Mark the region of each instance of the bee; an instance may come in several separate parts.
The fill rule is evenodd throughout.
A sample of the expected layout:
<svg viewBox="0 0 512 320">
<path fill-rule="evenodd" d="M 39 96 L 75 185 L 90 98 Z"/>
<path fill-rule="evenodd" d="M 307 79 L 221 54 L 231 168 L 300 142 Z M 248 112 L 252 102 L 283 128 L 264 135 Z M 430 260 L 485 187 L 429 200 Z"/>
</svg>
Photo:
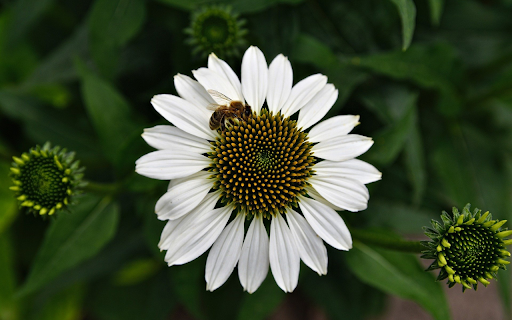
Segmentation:
<svg viewBox="0 0 512 320">
<path fill-rule="evenodd" d="M 211 117 L 209 122 L 209 126 L 211 130 L 216 130 L 220 127 L 223 132 L 225 130 L 227 124 L 233 124 L 233 119 L 245 121 L 251 115 L 252 111 L 250 106 L 245 104 L 241 101 L 233 100 L 221 93 L 215 90 L 208 90 L 209 94 L 213 97 L 217 98 L 217 101 L 222 101 L 226 104 L 216 104 L 216 103 L 208 105 L 207 108 L 214 111 Z"/>
</svg>

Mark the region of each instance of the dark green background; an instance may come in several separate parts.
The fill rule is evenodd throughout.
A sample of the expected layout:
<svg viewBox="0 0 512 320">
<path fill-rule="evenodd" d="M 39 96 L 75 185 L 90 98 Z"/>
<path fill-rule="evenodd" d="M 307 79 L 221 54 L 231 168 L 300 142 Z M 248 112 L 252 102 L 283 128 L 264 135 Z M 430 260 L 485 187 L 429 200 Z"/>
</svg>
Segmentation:
<svg viewBox="0 0 512 320">
<path fill-rule="evenodd" d="M 235 272 L 225 285 L 213 293 L 205 292 L 204 256 L 183 266 L 167 267 L 157 246 L 163 223 L 156 219 L 153 206 L 168 184 L 135 175 L 133 161 L 151 150 L 140 137 L 143 128 L 165 123 L 149 104 L 153 94 L 174 93 L 173 76 L 206 65 L 206 59 L 192 55 L 183 30 L 190 25 L 191 12 L 207 1 L 158 0 L 3 0 L 0 9 L 0 320 L 32 319 L 159 320 L 186 313 L 198 319 L 266 319 L 287 297 L 276 285 L 271 274 L 255 294 L 243 293 Z M 293 66 L 295 82 L 313 73 L 323 72 L 341 93 L 330 114 L 361 114 L 361 124 L 354 132 L 375 138 L 375 145 L 361 158 L 375 165 L 383 174 L 383 180 L 370 185 L 369 209 L 358 213 L 340 213 L 351 225 L 401 236 L 421 233 L 421 227 L 453 206 L 462 207 L 469 202 L 501 219 L 512 219 L 512 0 L 345 0 L 232 0 L 228 2 L 245 22 L 247 44 L 259 46 L 269 62 L 280 52 L 288 56 Z M 441 283 L 434 282 L 434 274 L 424 272 L 415 255 L 382 250 L 359 242 L 349 253 L 329 249 L 329 273 L 321 278 L 302 264 L 299 286 L 293 294 L 304 306 L 313 305 L 325 312 L 330 319 L 362 319 L 383 311 L 386 293 L 416 301 L 437 320 L 451 319 Z M 10 158 L 47 141 L 76 151 L 86 169 L 86 180 L 107 184 L 105 189 L 92 188 L 69 213 L 63 212 L 55 219 L 42 219 L 21 212 L 8 189 Z M 510 314 L 510 273 L 500 271 L 498 285 L 506 314 Z M 239 74 L 240 56 L 228 60 Z"/>
</svg>

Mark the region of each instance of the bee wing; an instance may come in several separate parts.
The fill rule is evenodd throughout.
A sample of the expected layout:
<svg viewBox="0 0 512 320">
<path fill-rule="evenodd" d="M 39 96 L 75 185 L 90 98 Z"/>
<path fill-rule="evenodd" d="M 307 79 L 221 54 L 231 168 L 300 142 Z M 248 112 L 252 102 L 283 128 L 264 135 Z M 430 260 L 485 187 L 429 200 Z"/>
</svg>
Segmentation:
<svg viewBox="0 0 512 320">
<path fill-rule="evenodd" d="M 207 90 L 209 94 L 213 97 L 216 102 L 220 102 L 222 104 L 228 105 L 231 103 L 232 99 L 231 99 L 218 91 L 209 89 L 210 90 Z"/>
<path fill-rule="evenodd" d="M 205 107 L 209 110 L 216 111 L 220 106 L 221 108 L 221 105 L 214 103 L 212 103 L 206 106 L 208 107 Z"/>
</svg>

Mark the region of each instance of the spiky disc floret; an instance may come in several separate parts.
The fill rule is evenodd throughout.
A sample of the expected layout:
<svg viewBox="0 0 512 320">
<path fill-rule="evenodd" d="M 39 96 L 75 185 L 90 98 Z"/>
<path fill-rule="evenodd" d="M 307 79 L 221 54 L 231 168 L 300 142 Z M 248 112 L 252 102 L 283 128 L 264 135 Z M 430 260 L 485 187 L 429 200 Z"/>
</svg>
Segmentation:
<svg viewBox="0 0 512 320">
<path fill-rule="evenodd" d="M 427 249 L 423 253 L 422 258 L 435 260 L 426 270 L 441 269 L 437 280 L 443 280 L 447 278 L 449 287 L 453 287 L 457 283 L 461 284 L 463 290 L 474 288 L 476 291 L 478 282 L 486 286 L 490 283 L 489 280 L 497 277 L 497 270 L 506 268 L 504 267 L 511 262 L 504 260 L 511 255 L 506 249 L 507 245 L 512 244 L 512 240 L 504 238 L 512 235 L 512 231 L 502 227 L 507 220 L 492 220 L 492 216 L 488 211 L 482 214 L 480 209 L 475 209 L 473 213 L 470 212 L 470 204 L 466 204 L 461 214 L 454 206 L 452 216 L 443 211 L 441 216 L 443 224 L 432 219 L 432 228 L 424 227 L 425 233 L 432 240 L 422 242 Z"/>
<path fill-rule="evenodd" d="M 11 169 L 11 175 L 14 186 L 9 187 L 15 193 L 21 207 L 25 207 L 35 214 L 46 215 L 52 215 L 57 211 L 67 207 L 71 202 L 71 198 L 80 192 L 80 188 L 85 184 L 82 180 L 84 168 L 79 166 L 79 161 L 74 161 L 74 152 L 68 152 L 58 146 L 52 148 L 48 141 L 43 147 L 37 146 L 22 154 L 21 157 L 13 157 L 13 161 Z"/>
<path fill-rule="evenodd" d="M 246 20 L 239 20 L 238 15 L 233 12 L 229 6 L 206 6 L 193 13 L 191 20 L 191 26 L 184 31 L 191 37 L 186 42 L 194 47 L 193 54 L 200 54 L 204 57 L 213 52 L 223 58 L 240 55 L 240 51 L 246 44 L 244 37 L 248 30 L 242 28 Z"/>
<path fill-rule="evenodd" d="M 213 162 L 210 169 L 214 174 L 214 188 L 222 191 L 221 198 L 223 202 L 233 204 L 237 208 L 250 215 L 259 214 L 268 217 L 277 212 L 285 214 L 287 208 L 297 206 L 297 196 L 304 193 L 308 178 L 312 175 L 312 167 L 314 160 L 311 152 L 312 144 L 308 141 L 306 133 L 300 131 L 296 125 L 296 121 L 284 117 L 279 113 L 275 115 L 265 109 L 259 115 L 253 114 L 245 121 L 241 121 L 228 127 L 213 144 L 212 151 L 209 155 Z"/>
</svg>

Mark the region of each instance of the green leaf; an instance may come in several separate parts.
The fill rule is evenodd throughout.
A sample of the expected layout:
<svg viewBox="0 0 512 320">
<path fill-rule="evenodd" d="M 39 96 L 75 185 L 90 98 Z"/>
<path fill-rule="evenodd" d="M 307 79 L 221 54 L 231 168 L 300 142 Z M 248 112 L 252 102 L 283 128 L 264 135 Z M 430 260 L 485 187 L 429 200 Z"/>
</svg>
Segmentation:
<svg viewBox="0 0 512 320">
<path fill-rule="evenodd" d="M 10 169 L 10 164 L 2 161 L 0 164 L 0 229 L 0 235 L 2 235 L 5 230 L 7 230 L 10 225 L 15 218 L 18 211 L 17 208 L 17 201 L 14 196 L 14 193 L 7 188 L 13 183 L 9 177 Z"/>
<path fill-rule="evenodd" d="M 252 13 L 259 12 L 271 7 L 275 6 L 279 4 L 288 4 L 292 5 L 299 4 L 305 0 L 233 0 L 227 1 L 237 12 L 244 13 Z"/>
<path fill-rule="evenodd" d="M 54 295 L 44 304 L 40 310 L 36 310 L 32 312 L 31 320 L 53 320 L 57 319 L 62 320 L 79 320 L 83 318 L 82 307 L 85 292 L 83 285 L 78 284 L 67 288 Z"/>
<path fill-rule="evenodd" d="M 500 295 L 503 307 L 506 314 L 506 317 L 510 318 L 512 312 L 510 302 L 512 298 L 511 290 L 512 286 L 512 272 L 511 268 L 506 270 L 499 270 L 498 275 L 498 288 Z"/>
<path fill-rule="evenodd" d="M 232 6 L 235 11 L 239 13 L 253 13 L 257 12 L 262 11 L 268 8 L 276 5 L 280 3 L 293 4 L 297 4 L 302 2 L 305 0 L 228 0 L 223 2 L 224 4 L 228 4 Z M 184 10 L 191 11 L 205 5 L 218 3 L 218 1 L 212 0 L 192 0 L 188 1 L 176 0 L 157 0 L 161 2 Z"/>
<path fill-rule="evenodd" d="M 354 276 L 346 266 L 345 259 L 345 254 L 331 248 L 327 248 L 329 259 L 329 270 L 327 275 L 321 276 L 306 268 L 301 275 L 299 282 L 299 286 L 300 292 L 304 294 L 316 305 L 323 309 L 327 314 L 329 319 L 338 320 L 360 320 L 367 319 L 371 315 L 375 316 L 382 313 L 385 301 L 385 295 L 372 287 L 367 285 Z M 306 266 L 302 265 L 301 269 Z"/>
<path fill-rule="evenodd" d="M 358 57 L 352 59 L 352 64 L 371 69 L 375 72 L 385 75 L 398 80 L 410 80 L 425 88 L 431 88 L 442 89 L 446 87 L 452 88 L 455 83 L 460 83 L 463 79 L 462 71 L 459 67 L 456 53 L 453 47 L 446 44 L 438 43 L 427 45 L 415 45 L 404 52 L 396 51 L 376 54 Z"/>
<path fill-rule="evenodd" d="M 128 103 L 125 99 L 111 84 L 97 76 L 90 71 L 81 63 L 77 61 L 77 67 L 81 75 L 82 83 L 81 89 L 83 98 L 90 118 L 100 139 L 105 154 L 109 160 L 114 163 L 124 160 L 120 156 L 126 144 L 136 135 L 140 135 L 142 128 L 133 120 L 131 115 L 132 111 Z"/>
<path fill-rule="evenodd" d="M 22 122 L 25 133 L 36 143 L 43 144 L 47 141 L 51 141 L 54 144 L 76 151 L 81 160 L 85 160 L 84 157 L 88 156 L 95 161 L 102 158 L 96 147 L 97 143 L 92 136 L 92 128 L 76 122 L 76 115 L 71 110 L 59 111 L 42 105 L 33 99 L 19 94 L 4 90 L 0 92 L 0 110 L 5 114 L 12 118 Z"/>
<path fill-rule="evenodd" d="M 365 90 L 358 95 L 362 103 L 380 119 L 385 124 L 390 125 L 401 119 L 410 109 L 415 103 L 418 93 L 402 85 L 390 84 L 380 84 L 371 90 Z"/>
<path fill-rule="evenodd" d="M 78 283 L 91 283 L 95 280 L 110 276 L 119 270 L 135 256 L 139 253 L 144 252 L 145 249 L 142 236 L 139 229 L 134 226 L 127 228 L 119 228 L 114 238 L 92 258 L 71 269 L 62 273 L 56 278 L 48 283 L 37 295 L 44 297 L 49 293 L 53 293 Z"/>
<path fill-rule="evenodd" d="M 440 113 L 444 115 L 451 116 L 457 115 L 461 111 L 462 103 L 460 95 L 457 88 L 463 85 L 466 78 L 460 65 L 453 47 L 446 44 L 439 43 L 428 45 L 415 45 L 404 52 L 392 52 L 352 58 L 352 64 L 368 68 L 375 72 L 385 75 L 398 80 L 409 80 L 424 88 L 435 89 L 439 92 L 437 107 Z"/>
<path fill-rule="evenodd" d="M 369 222 L 369 226 L 384 227 L 406 234 L 416 234 L 421 233 L 421 226 L 430 226 L 430 220 L 433 218 L 438 218 L 438 214 L 436 212 L 425 209 L 416 208 L 413 206 L 405 204 L 401 202 L 395 202 L 378 198 L 374 198 L 369 203 L 368 209 L 363 212 L 362 213 Z"/>
<path fill-rule="evenodd" d="M 16 46 L 20 40 L 22 40 L 30 29 L 44 14 L 49 7 L 53 4 L 55 0 L 17 0 L 12 9 L 12 14 L 8 29 L 8 36 L 7 40 L 10 47 Z"/>
<path fill-rule="evenodd" d="M 397 121 L 393 124 L 374 136 L 375 144 L 364 157 L 370 159 L 370 162 L 385 165 L 392 163 L 396 158 L 404 146 L 415 123 L 416 117 L 416 103 L 417 95 L 411 95 L 407 102 L 407 112 Z"/>
<path fill-rule="evenodd" d="M 119 217 L 119 208 L 109 197 L 101 198 L 89 195 L 79 199 L 79 203 L 73 207 L 71 213 L 59 213 L 46 232 L 44 240 L 34 261 L 27 280 L 21 290 L 21 294 L 28 294 L 40 288 L 64 271 L 73 267 L 95 255 L 109 242 L 116 230 Z"/>
<path fill-rule="evenodd" d="M 440 24 L 441 16 L 443 11 L 444 1 L 445 0 L 429 0 L 430 13 L 431 21 L 432 25 L 437 26 Z"/>
<path fill-rule="evenodd" d="M 53 83 L 74 80 L 78 77 L 73 59 L 77 57 L 81 58 L 85 58 L 88 50 L 88 32 L 86 25 L 80 25 L 71 36 L 41 61 L 41 62 L 27 80 L 22 86 L 23 89 L 46 83 Z"/>
<path fill-rule="evenodd" d="M 392 294 L 415 301 L 431 313 L 434 319 L 441 320 L 450 319 L 450 314 L 447 302 L 442 288 L 439 282 L 436 282 L 432 274 L 424 271 L 422 267 L 414 256 L 410 254 L 381 250 L 377 250 L 360 243 L 356 242 L 353 249 L 345 254 L 347 263 L 352 272 L 362 281 L 383 291 Z"/>
<path fill-rule="evenodd" d="M 13 249 L 7 234 L 0 234 L 0 319 L 5 320 L 14 320 L 19 319 L 17 304 L 14 298 L 16 283 L 15 263 L 13 253 Z"/>
<path fill-rule="evenodd" d="M 143 282 L 138 283 L 134 285 L 117 285 L 108 281 L 99 285 L 93 289 L 92 296 L 92 308 L 95 315 L 95 319 L 104 320 L 162 320 L 169 319 L 169 315 L 176 303 L 167 280 L 165 273 L 159 273 Z"/>
<path fill-rule="evenodd" d="M 114 284 L 124 286 L 129 285 L 133 285 L 142 282 L 147 279 L 155 275 L 162 265 L 161 261 L 157 261 L 154 259 L 149 259 L 139 259 L 132 261 L 128 263 L 120 270 L 115 274 L 113 281 Z"/>
<path fill-rule="evenodd" d="M 110 77 L 115 73 L 119 54 L 119 48 L 123 46 L 139 32 L 144 22 L 146 14 L 145 3 L 143 0 L 96 0 L 91 10 L 89 21 L 90 46 L 92 55 L 103 75 Z"/>
<path fill-rule="evenodd" d="M 91 10 L 89 21 L 89 25 L 90 35 L 93 41 L 100 39 L 118 46 L 124 45 L 137 34 L 144 22 L 146 13 L 144 0 L 96 0 Z"/>
<path fill-rule="evenodd" d="M 402 24 L 402 34 L 403 40 L 402 50 L 405 51 L 410 45 L 414 32 L 415 26 L 416 12 L 416 8 L 413 0 L 391 0 L 396 6 L 400 16 Z"/>
<path fill-rule="evenodd" d="M 18 5 L 24 1 L 18 1 L 15 6 L 11 7 L 11 10 L 4 10 L 0 12 L 0 57 L 0 85 L 7 85 L 12 86 L 13 83 L 17 83 L 24 80 L 34 69 L 37 65 L 38 56 L 36 52 L 29 42 L 12 34 L 16 33 L 23 30 L 17 28 L 13 22 L 15 18 L 12 17 L 15 15 L 20 15 L 23 8 Z M 43 3 L 46 1 L 41 1 L 37 3 Z"/>
<path fill-rule="evenodd" d="M 305 34 L 302 34 L 298 36 L 297 40 L 293 49 L 293 58 L 297 61 L 309 63 L 313 64 L 319 68 L 328 69 L 340 62 L 335 54 L 331 50 L 328 46 L 313 37 Z"/>
<path fill-rule="evenodd" d="M 184 265 L 174 266 L 169 269 L 169 273 L 173 290 L 176 297 L 195 318 L 200 319 L 205 319 L 206 317 L 203 310 L 201 301 L 205 286 L 204 277 L 204 268 L 206 261 L 205 255 L 204 255 Z"/>
<path fill-rule="evenodd" d="M 450 138 L 445 141 L 440 141 L 436 149 L 432 151 L 432 158 L 431 156 L 432 165 L 440 180 L 441 184 L 438 188 L 439 196 L 443 197 L 449 204 L 460 207 L 471 201 L 472 204 L 477 205 L 483 201 L 477 198 L 476 185 L 472 171 L 471 165 L 468 160 L 464 155 L 463 145 L 455 143 Z"/>
<path fill-rule="evenodd" d="M 419 129 L 419 125 L 417 117 L 417 112 L 415 112 L 412 126 L 405 144 L 405 165 L 407 170 L 408 176 L 413 188 L 413 203 L 417 205 L 420 203 L 426 188 L 426 168 L 424 156 L 423 144 L 421 138 L 421 132 Z"/>
<path fill-rule="evenodd" d="M 316 67 L 329 78 L 329 82 L 333 83 L 339 91 L 338 99 L 335 105 L 329 112 L 327 116 L 337 115 L 342 106 L 356 87 L 368 78 L 367 74 L 350 65 L 341 62 L 328 46 L 314 38 L 304 34 L 298 36 L 292 52 L 292 59 L 295 61 L 311 64 Z"/>
<path fill-rule="evenodd" d="M 509 318 L 512 316 L 512 306 L 509 302 L 511 301 L 512 297 L 512 269 L 510 268 L 506 270 L 500 270 L 498 274 L 499 279 L 498 284 L 500 294 L 503 306 L 506 313 Z M 504 158 L 506 177 L 506 187 L 503 191 L 508 193 L 512 192 L 512 156 L 508 153 Z M 500 219 L 507 219 L 508 221 L 512 221 L 512 210 L 505 207 L 505 212 L 509 212 L 507 216 L 504 212 L 503 215 L 500 215 Z M 508 199 L 504 201 L 508 206 L 512 205 Z"/>
<path fill-rule="evenodd" d="M 207 291 L 203 295 L 203 300 L 202 304 L 205 313 L 208 317 L 208 319 L 217 319 L 221 320 L 226 319 L 237 319 L 240 310 L 240 306 L 246 295 L 242 291 L 238 275 L 236 269 L 222 286 L 212 292 Z M 225 298 L 229 296 L 229 300 Z"/>
<path fill-rule="evenodd" d="M 276 284 L 271 274 L 269 274 L 258 289 L 252 294 L 245 293 L 243 298 L 237 319 L 242 320 L 257 320 L 266 319 L 284 299 L 286 295 Z"/>
<path fill-rule="evenodd" d="M 353 315 L 355 313 L 349 302 L 344 294 L 344 290 L 339 287 L 336 280 L 333 275 L 328 273 L 328 275 L 320 277 L 315 274 L 309 274 L 302 280 L 304 280 L 301 284 L 305 289 L 307 294 L 312 300 L 326 311 L 331 319 L 341 320 L 344 319 L 354 319 Z"/>
</svg>

